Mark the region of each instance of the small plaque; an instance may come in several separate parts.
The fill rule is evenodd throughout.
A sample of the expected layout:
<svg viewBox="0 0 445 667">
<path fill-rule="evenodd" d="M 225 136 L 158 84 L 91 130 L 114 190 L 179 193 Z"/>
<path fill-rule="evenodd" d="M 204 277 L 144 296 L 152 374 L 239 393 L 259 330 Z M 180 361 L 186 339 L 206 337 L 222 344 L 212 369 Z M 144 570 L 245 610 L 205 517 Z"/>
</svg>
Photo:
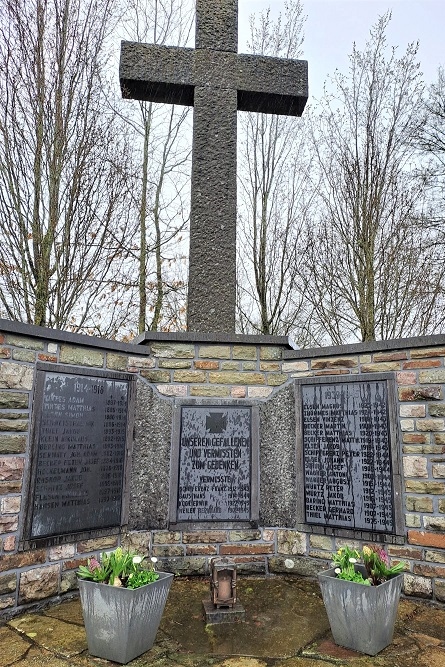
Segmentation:
<svg viewBox="0 0 445 667">
<path fill-rule="evenodd" d="M 27 539 L 32 540 L 48 537 L 106 528 L 121 525 L 121 516 L 126 455 L 129 381 L 103 372 L 99 376 L 40 371 L 38 373 L 38 387 L 34 407 L 35 417 L 33 447 L 33 464 L 31 472 Z"/>
<path fill-rule="evenodd" d="M 305 384 L 301 385 L 303 458 L 305 503 L 305 519 L 307 523 L 387 533 L 395 532 L 393 477 L 390 435 L 387 380 L 365 381 Z"/>
<path fill-rule="evenodd" d="M 182 406 L 180 419 L 179 466 L 176 521 L 228 521 L 251 520 L 252 414 L 251 407 L 234 406 Z"/>
</svg>

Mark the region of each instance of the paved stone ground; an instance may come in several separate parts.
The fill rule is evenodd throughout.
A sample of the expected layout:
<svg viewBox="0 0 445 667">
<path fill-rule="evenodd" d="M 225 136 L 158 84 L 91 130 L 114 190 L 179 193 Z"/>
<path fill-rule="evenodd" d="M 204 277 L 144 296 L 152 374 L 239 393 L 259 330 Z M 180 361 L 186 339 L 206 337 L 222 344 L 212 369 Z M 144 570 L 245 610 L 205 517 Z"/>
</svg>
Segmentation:
<svg viewBox="0 0 445 667">
<path fill-rule="evenodd" d="M 238 578 L 239 598 L 246 610 L 246 622 L 205 626 L 201 601 L 209 595 L 208 581 L 200 578 L 177 579 L 173 583 L 156 642 L 152 650 L 128 664 L 133 667 L 296 667 L 445 667 L 445 609 L 417 601 L 401 599 L 394 642 L 377 656 L 369 657 L 338 647 L 333 643 L 317 582 L 287 576 L 272 578 Z M 89 656 L 79 601 L 74 599 L 40 612 L 19 616 L 0 627 L 0 667 L 106 667 L 117 664 Z"/>
</svg>

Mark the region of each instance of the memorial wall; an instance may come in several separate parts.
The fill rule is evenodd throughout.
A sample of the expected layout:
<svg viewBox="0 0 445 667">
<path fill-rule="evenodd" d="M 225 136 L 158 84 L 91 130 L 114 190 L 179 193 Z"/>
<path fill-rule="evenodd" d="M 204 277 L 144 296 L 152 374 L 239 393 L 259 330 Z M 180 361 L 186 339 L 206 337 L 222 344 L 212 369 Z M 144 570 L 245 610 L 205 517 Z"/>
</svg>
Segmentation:
<svg viewBox="0 0 445 667">
<path fill-rule="evenodd" d="M 281 341 L 212 342 L 195 340 L 172 342 L 158 333 L 145 347 L 3 322 L 0 368 L 0 563 L 9 589 L 0 594 L 0 609 L 13 609 L 76 589 L 76 569 L 87 557 L 121 545 L 151 551 L 166 569 L 187 574 L 207 574 L 209 558 L 221 554 L 235 557 L 242 572 L 315 574 L 344 541 L 385 543 L 391 558 L 406 560 L 405 593 L 445 602 L 445 519 L 445 412 L 445 337 L 399 341 L 392 352 L 386 342 L 363 344 L 340 350 L 292 351 Z M 138 401 L 132 408 L 133 388 L 136 384 Z M 130 479 L 127 475 L 129 457 L 133 463 Z"/>
</svg>

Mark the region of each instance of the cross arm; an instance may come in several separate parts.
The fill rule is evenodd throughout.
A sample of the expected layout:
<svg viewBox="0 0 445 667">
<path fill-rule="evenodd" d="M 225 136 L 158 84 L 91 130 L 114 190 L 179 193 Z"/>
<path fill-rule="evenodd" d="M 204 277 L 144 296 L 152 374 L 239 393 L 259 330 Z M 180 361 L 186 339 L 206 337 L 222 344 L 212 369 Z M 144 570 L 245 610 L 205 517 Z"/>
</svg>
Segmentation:
<svg viewBox="0 0 445 667">
<path fill-rule="evenodd" d="M 194 97 L 193 70 L 194 49 L 180 47 L 170 47 L 122 41 L 121 46 L 121 52 L 119 74 L 122 94 L 123 98 L 192 106 Z"/>
<path fill-rule="evenodd" d="M 190 49 L 186 48 L 143 44 L 135 42 L 122 42 L 119 74 L 123 98 L 127 98 L 186 105 L 194 105 L 194 86 L 216 87 L 236 90 L 236 74 L 237 54 L 231 52 L 217 51 L 209 49 Z"/>
<path fill-rule="evenodd" d="M 237 90 L 239 110 L 298 116 L 302 115 L 308 96 L 308 66 L 305 60 L 289 60 L 273 57 L 198 49 L 143 44 L 135 42 L 122 42 L 119 74 L 123 98 L 192 106 L 194 102 L 194 86 L 212 86 Z"/>
<path fill-rule="evenodd" d="M 274 57 L 245 54 L 238 54 L 236 68 L 236 87 L 238 91 L 238 110 L 297 116 L 301 116 L 308 98 L 308 62 L 303 60 L 288 60 Z"/>
</svg>

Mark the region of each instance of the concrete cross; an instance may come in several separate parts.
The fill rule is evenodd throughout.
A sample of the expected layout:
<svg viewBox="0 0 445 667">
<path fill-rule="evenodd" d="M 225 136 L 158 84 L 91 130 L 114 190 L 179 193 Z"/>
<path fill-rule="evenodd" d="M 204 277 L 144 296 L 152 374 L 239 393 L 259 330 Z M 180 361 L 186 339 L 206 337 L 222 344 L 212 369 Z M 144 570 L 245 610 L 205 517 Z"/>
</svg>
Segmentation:
<svg viewBox="0 0 445 667">
<path fill-rule="evenodd" d="M 210 333 L 233 333 L 235 328 L 236 282 L 236 208 L 237 110 L 301 116 L 308 96 L 307 62 L 237 53 L 238 21 L 238 0 L 196 0 L 196 49 L 121 42 L 120 79 L 123 98 L 194 106 L 188 304 L 188 331 Z"/>
</svg>

